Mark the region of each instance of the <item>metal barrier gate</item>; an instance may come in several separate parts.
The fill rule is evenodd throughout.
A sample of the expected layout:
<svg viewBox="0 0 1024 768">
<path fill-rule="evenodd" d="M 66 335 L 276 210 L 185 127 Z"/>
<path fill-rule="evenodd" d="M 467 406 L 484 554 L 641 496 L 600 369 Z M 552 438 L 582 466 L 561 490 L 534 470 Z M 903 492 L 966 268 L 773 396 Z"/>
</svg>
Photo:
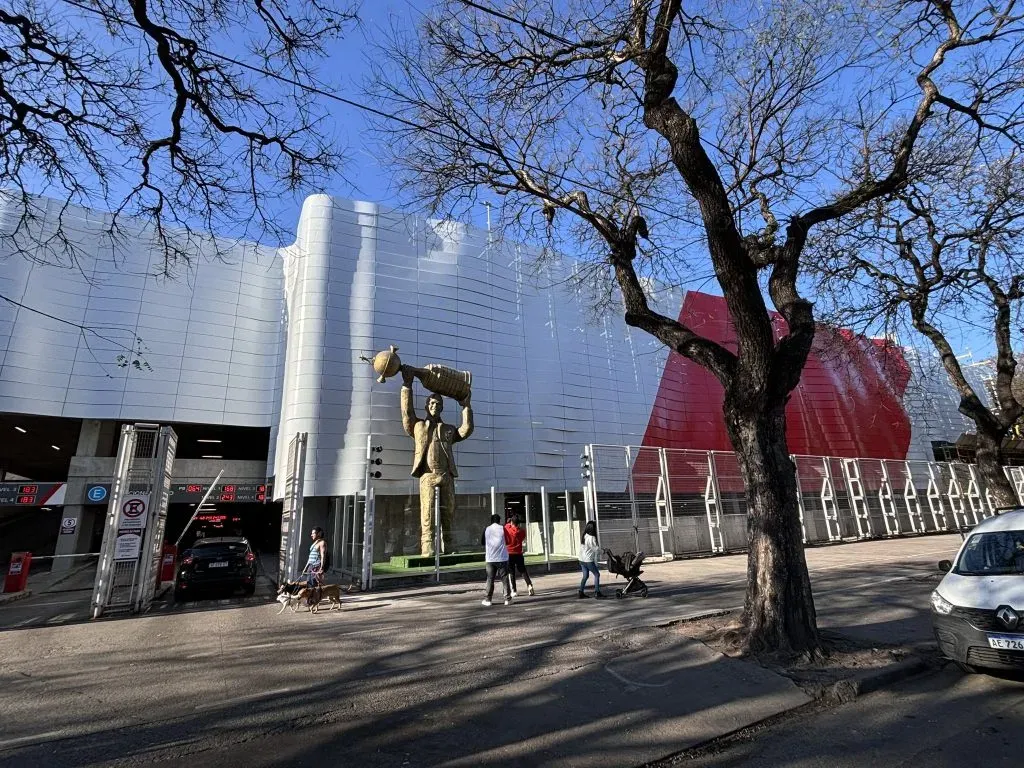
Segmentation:
<svg viewBox="0 0 1024 768">
<path fill-rule="evenodd" d="M 122 430 L 103 538 L 92 597 L 92 615 L 95 619 L 104 613 L 124 611 L 142 612 L 148 609 L 154 596 L 160 564 L 171 482 L 171 470 L 176 450 L 176 435 L 172 428 L 149 424 L 124 425 Z"/>
<path fill-rule="evenodd" d="M 285 476 L 278 572 L 279 581 L 292 580 L 297 577 L 302 543 L 304 487 L 304 475 L 306 454 L 307 432 L 296 433 L 289 444 L 286 476 Z"/>
</svg>

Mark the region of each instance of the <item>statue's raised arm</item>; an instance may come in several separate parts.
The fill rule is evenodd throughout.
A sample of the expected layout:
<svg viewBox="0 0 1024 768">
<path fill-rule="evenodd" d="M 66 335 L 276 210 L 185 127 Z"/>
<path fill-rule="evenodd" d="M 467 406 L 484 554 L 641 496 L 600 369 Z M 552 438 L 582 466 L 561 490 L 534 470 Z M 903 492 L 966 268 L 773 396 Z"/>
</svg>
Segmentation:
<svg viewBox="0 0 1024 768">
<path fill-rule="evenodd" d="M 411 437 L 415 437 L 415 425 L 422 420 L 417 417 L 413 401 L 413 397 L 412 384 L 414 375 L 411 369 L 402 368 L 403 384 L 401 390 L 401 402 L 402 420 L 404 431 Z"/>
<path fill-rule="evenodd" d="M 464 440 L 471 436 L 474 430 L 473 413 L 471 405 L 471 399 L 468 394 L 460 403 L 462 410 L 462 419 L 461 424 L 457 431 L 456 438 L 456 442 Z"/>
</svg>

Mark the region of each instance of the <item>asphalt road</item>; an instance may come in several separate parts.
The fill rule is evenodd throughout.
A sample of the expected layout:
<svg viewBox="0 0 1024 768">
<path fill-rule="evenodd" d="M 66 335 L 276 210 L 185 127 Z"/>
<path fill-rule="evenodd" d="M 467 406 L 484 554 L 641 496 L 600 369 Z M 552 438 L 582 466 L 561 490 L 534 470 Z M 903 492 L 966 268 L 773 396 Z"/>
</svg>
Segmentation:
<svg viewBox="0 0 1024 768">
<path fill-rule="evenodd" d="M 980 675 L 965 675 L 952 664 L 938 671 L 862 697 L 851 704 L 782 723 L 717 752 L 702 752 L 674 762 L 675 766 L 698 765 L 704 768 L 758 768 L 861 768 L 868 765 L 883 768 L 962 768 L 966 766 L 1019 766 L 1024 764 L 1024 681 Z"/>
<path fill-rule="evenodd" d="M 480 607 L 481 585 L 363 595 L 347 600 L 343 610 L 278 614 L 277 604 L 202 602 L 135 617 L 94 622 L 59 619 L 65 607 L 43 595 L 0 608 L 0 706 L 0 765 L 141 765 L 156 762 L 238 765 L 630 765 L 667 755 L 806 700 L 789 682 L 721 657 L 671 631 L 672 622 L 707 611 L 734 608 L 742 602 L 746 558 L 735 556 L 650 565 L 645 576 L 652 590 L 649 599 L 576 600 L 574 574 L 536 575 L 537 597 L 519 597 L 512 606 Z M 960 537 L 944 536 L 853 544 L 807 551 L 821 626 L 888 642 L 914 643 L 928 641 L 927 595 L 937 579 L 936 562 L 955 551 Z"/>
</svg>

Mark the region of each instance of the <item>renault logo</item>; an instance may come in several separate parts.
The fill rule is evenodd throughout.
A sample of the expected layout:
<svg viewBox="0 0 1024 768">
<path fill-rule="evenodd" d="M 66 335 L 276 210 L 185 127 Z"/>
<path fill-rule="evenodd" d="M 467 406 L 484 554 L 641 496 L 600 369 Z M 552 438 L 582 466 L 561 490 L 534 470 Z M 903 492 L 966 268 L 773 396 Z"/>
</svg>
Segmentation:
<svg viewBox="0 0 1024 768">
<path fill-rule="evenodd" d="M 1001 606 L 996 612 L 996 616 L 1003 625 L 1008 629 L 1012 630 L 1017 628 L 1021 618 L 1015 610 L 1008 606 Z"/>
</svg>

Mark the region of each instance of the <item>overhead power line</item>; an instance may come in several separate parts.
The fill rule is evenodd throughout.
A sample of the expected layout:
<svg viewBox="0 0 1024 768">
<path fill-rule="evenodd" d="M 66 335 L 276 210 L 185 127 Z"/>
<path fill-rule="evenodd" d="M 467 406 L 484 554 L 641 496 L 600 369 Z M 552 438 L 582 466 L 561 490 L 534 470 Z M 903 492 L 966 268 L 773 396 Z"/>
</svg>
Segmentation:
<svg viewBox="0 0 1024 768">
<path fill-rule="evenodd" d="M 327 91 L 323 85 L 303 82 L 212 50 L 195 42 L 195 50 L 211 57 L 263 76 L 298 88 L 392 122 L 398 123 L 417 130 L 446 139 L 452 139 L 452 136 L 436 129 L 379 109 L 365 103 Z M 585 181 L 555 171 L 554 176 L 565 183 L 607 196 L 619 202 L 632 206 L 635 202 Z M 74 0 L 59 0 L 65 4 L 97 17 L 107 22 L 111 21 L 110 17 L 95 8 L 83 4 Z M 648 204 L 646 208 L 667 218 L 693 226 L 694 222 Z M 143 31 L 139 24 L 119 16 L 114 22 L 121 25 Z M 553 174 L 550 170 L 523 161 L 523 168 L 545 174 Z M 522 23 L 513 18 L 509 18 L 515 23 Z"/>
</svg>

